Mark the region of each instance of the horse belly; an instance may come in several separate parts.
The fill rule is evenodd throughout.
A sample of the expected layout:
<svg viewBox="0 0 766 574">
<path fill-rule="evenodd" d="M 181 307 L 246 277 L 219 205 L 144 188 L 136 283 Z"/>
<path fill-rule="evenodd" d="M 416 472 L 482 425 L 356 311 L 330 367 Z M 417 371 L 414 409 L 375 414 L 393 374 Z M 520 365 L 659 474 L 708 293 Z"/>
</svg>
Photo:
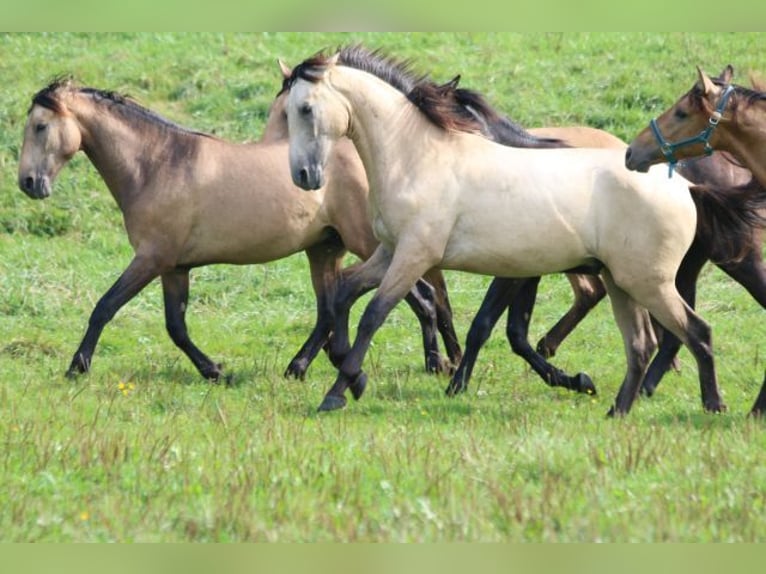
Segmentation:
<svg viewBox="0 0 766 574">
<path fill-rule="evenodd" d="M 515 218 L 500 218 L 485 215 L 477 224 L 466 225 L 464 220 L 456 226 L 447 243 L 442 264 L 444 268 L 505 277 L 529 277 L 558 272 L 587 263 L 591 259 L 572 223 L 552 214 L 539 219 L 531 216 L 524 223 Z"/>
</svg>

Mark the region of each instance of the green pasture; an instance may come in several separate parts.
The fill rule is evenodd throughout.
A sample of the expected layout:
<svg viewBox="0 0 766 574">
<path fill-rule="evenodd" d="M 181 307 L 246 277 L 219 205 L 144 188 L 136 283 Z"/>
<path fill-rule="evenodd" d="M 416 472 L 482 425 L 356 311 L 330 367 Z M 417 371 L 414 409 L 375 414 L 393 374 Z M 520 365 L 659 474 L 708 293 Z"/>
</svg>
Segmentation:
<svg viewBox="0 0 766 574">
<path fill-rule="evenodd" d="M 702 411 L 695 364 L 687 350 L 680 353 L 680 371 L 667 374 L 654 398 L 639 400 L 625 419 L 605 418 L 624 374 L 625 358 L 608 302 L 602 303 L 566 341 L 553 361 L 568 372 L 587 371 L 600 391 L 594 398 L 547 387 L 510 350 L 500 324 L 480 356 L 468 394 L 450 400 L 442 394 L 448 379 L 425 374 L 417 322 L 407 307 L 397 308 L 377 335 L 364 365 L 371 378 L 365 396 L 342 411 L 319 415 L 314 411 L 336 375 L 327 358 L 320 354 L 303 383 L 282 378 L 283 371 L 314 323 L 314 302 L 304 254 L 256 267 L 211 266 L 193 271 L 188 323 L 193 340 L 233 375 L 232 387 L 208 385 L 166 335 L 159 283 L 153 283 L 118 313 L 101 338 L 90 373 L 73 381 L 63 377 L 96 302 L 124 269 L 132 255 L 116 204 L 83 153 L 61 171 L 50 199 L 34 202 L 17 189 L 16 173 L 23 126 L 32 95 L 59 74 L 72 74 L 84 85 L 126 93 L 177 123 L 239 142 L 258 138 L 280 81 L 277 57 L 293 65 L 317 51 L 359 41 L 405 59 L 440 82 L 461 74 L 461 85 L 481 91 L 504 113 L 526 126 L 586 124 L 629 140 L 694 83 L 697 65 L 714 74 L 730 63 L 740 84 L 765 71 L 766 34 L 559 33 L 196 34 L 0 34 L 0 485 L 0 540 L 60 542 L 422 541 L 603 542 L 654 541 L 766 541 L 766 426 L 746 417 L 766 370 L 766 314 L 744 289 L 711 265 L 702 270 L 697 307 L 713 327 L 719 381 L 729 412 L 713 416 Z M 567 310 L 572 294 L 564 276 L 544 277 L 532 324 L 533 343 Z M 462 342 L 490 278 L 450 272 L 446 276 Z M 357 320 L 369 295 L 353 309 Z"/>
</svg>

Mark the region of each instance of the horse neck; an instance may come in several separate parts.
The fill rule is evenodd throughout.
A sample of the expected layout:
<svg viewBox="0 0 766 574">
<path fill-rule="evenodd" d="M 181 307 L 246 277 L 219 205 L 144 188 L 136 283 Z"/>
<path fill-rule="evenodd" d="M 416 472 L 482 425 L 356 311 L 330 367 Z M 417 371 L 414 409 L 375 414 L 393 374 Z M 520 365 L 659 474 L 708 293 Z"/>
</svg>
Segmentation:
<svg viewBox="0 0 766 574">
<path fill-rule="evenodd" d="M 738 110 L 736 120 L 731 122 L 721 122 L 718 127 L 720 131 L 720 143 L 718 147 L 732 154 L 750 170 L 755 178 L 762 186 L 766 187 L 766 100 L 757 100 L 749 104 L 744 105 Z"/>
<path fill-rule="evenodd" d="M 99 173 L 122 210 L 136 193 L 145 187 L 146 180 L 151 176 L 146 167 L 155 163 L 162 154 L 157 145 L 151 145 L 158 138 L 153 138 L 153 133 L 159 133 L 159 129 L 148 121 L 138 129 L 137 124 L 131 125 L 109 108 L 121 104 L 94 101 L 90 95 L 80 94 L 73 98 L 68 108 L 75 116 L 81 128 L 82 140 L 81 148 Z"/>
<path fill-rule="evenodd" d="M 425 140 L 441 130 L 430 123 L 400 91 L 374 76 L 351 68 L 335 68 L 331 80 L 333 86 L 347 101 L 350 112 L 350 123 L 348 135 L 353 142 L 365 168 L 372 191 L 385 185 L 386 180 L 396 176 L 403 171 L 396 168 L 397 164 L 417 158 L 417 154 L 408 154 L 402 151 L 404 139 L 407 146 L 420 150 L 418 139 Z"/>
</svg>

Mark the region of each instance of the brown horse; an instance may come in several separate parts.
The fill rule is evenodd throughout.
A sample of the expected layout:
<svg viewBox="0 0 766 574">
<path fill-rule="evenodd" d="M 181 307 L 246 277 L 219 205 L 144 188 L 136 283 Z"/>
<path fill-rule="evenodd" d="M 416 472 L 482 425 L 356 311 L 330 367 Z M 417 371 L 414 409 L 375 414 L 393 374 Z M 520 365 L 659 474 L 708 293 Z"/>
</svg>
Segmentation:
<svg viewBox="0 0 766 574">
<path fill-rule="evenodd" d="M 190 359 L 205 379 L 218 380 L 223 370 L 191 342 L 184 316 L 188 304 L 190 268 L 214 263 L 247 264 L 268 262 L 305 250 L 317 299 L 317 322 L 311 336 L 287 368 L 286 374 L 302 378 L 312 359 L 328 341 L 332 324 L 330 303 L 342 279 L 341 260 L 347 250 L 366 260 L 377 246 L 367 215 L 367 184 L 363 171 L 348 167 L 359 162 L 351 144 L 341 144 L 331 159 L 329 184 L 317 193 L 307 194 L 290 183 L 286 140 L 239 144 L 182 128 L 117 93 L 75 86 L 70 80 L 57 80 L 34 95 L 27 120 L 19 165 L 19 186 L 29 197 L 40 199 L 50 195 L 52 183 L 62 166 L 81 149 L 91 160 L 119 205 L 135 256 L 127 268 L 97 304 L 90 317 L 87 331 L 67 370 L 69 376 L 88 371 L 100 333 L 118 310 L 156 277 L 161 277 L 167 330 L 172 340 Z M 427 274 L 437 293 L 433 302 L 432 288 L 421 281 L 406 297 L 420 319 L 428 371 L 449 370 L 449 366 L 439 353 L 433 304 L 437 305 L 438 322 L 451 363 L 457 363 L 462 353 L 452 326 L 451 312 L 441 271 Z"/>
<path fill-rule="evenodd" d="M 711 78 L 698 68 L 698 80 L 693 87 L 657 118 L 652 120 L 649 127 L 636 136 L 626 151 L 625 161 L 627 168 L 645 172 L 652 164 L 668 162 L 672 167 L 684 158 L 691 158 L 719 150 L 729 153 L 742 165 L 751 171 L 758 187 L 763 190 L 766 186 L 766 93 L 731 84 L 733 70 L 730 65 L 718 78 Z M 761 389 L 750 412 L 759 415 L 766 412 L 766 375 Z M 760 282 L 766 281 L 766 274 L 761 257 L 761 249 L 756 249 L 747 255 L 759 264 Z M 766 306 L 765 300 L 759 299 L 762 305 Z"/>
</svg>

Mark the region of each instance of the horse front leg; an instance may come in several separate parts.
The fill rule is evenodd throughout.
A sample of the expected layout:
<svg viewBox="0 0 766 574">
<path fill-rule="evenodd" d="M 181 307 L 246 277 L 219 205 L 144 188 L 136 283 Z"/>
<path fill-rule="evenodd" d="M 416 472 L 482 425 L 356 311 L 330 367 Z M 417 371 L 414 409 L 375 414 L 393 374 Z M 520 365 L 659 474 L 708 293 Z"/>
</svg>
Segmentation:
<svg viewBox="0 0 766 574">
<path fill-rule="evenodd" d="M 437 318 L 435 303 L 435 290 L 432 285 L 419 278 L 416 284 L 405 297 L 405 300 L 418 319 L 421 329 L 423 346 L 425 358 L 425 370 L 430 373 L 450 373 L 450 367 L 442 357 L 439 348 L 437 335 L 438 331 Z"/>
<path fill-rule="evenodd" d="M 166 329 L 171 339 L 179 349 L 183 351 L 192 362 L 202 376 L 211 381 L 218 381 L 223 375 L 222 368 L 220 364 L 214 362 L 193 343 L 189 335 L 185 319 L 185 314 L 188 307 L 189 287 L 189 269 L 176 269 L 162 274 L 161 278 L 163 293 Z M 226 377 L 226 381 L 230 383 L 230 377 Z"/>
<path fill-rule="evenodd" d="M 445 279 L 442 271 L 438 269 L 431 269 L 423 278 L 434 287 L 435 304 L 437 319 L 437 327 L 441 335 L 449 361 L 453 367 L 459 364 L 462 358 L 462 351 L 454 325 L 453 318 L 453 313 L 449 298 Z"/>
<path fill-rule="evenodd" d="M 342 408 L 346 405 L 345 390 L 350 389 L 355 400 L 361 398 L 366 386 L 367 378 L 361 368 L 373 336 L 398 302 L 402 300 L 423 274 L 434 266 L 436 261 L 425 258 L 426 250 L 419 244 L 409 249 L 398 246 L 394 256 L 383 246 L 378 247 L 372 257 L 362 264 L 356 275 L 363 276 L 367 284 L 357 278 L 355 282 L 367 285 L 376 282 L 380 285 L 361 317 L 354 342 L 343 359 L 335 382 L 324 398 L 318 410 L 327 411 Z M 336 335 L 339 329 L 345 329 L 344 335 L 348 337 L 348 312 L 343 318 L 340 312 L 336 313 Z M 339 311 L 344 310 L 342 305 L 335 308 Z M 335 336 L 332 341 L 332 346 L 336 345 Z M 339 295 L 339 300 L 344 299 Z"/>
<path fill-rule="evenodd" d="M 312 283 L 316 299 L 316 323 L 308 338 L 286 368 L 284 376 L 304 380 L 309 366 L 321 349 L 327 346 L 332 331 L 333 321 L 333 307 L 338 279 L 341 275 L 341 262 L 346 250 L 339 237 L 306 249 L 309 263 Z"/>
<path fill-rule="evenodd" d="M 466 339 L 465 352 L 458 367 L 445 391 L 448 397 L 466 391 L 480 350 L 484 346 L 497 322 L 507 308 L 524 280 L 517 279 L 495 277 L 490 284 L 478 311 L 471 323 Z"/>
<path fill-rule="evenodd" d="M 105 294 L 101 297 L 90 316 L 87 330 L 74 356 L 65 375 L 70 378 L 89 371 L 94 351 L 103 329 L 121 307 L 129 301 L 154 279 L 160 274 L 160 266 L 151 259 L 136 256 L 119 278 Z"/>
</svg>

